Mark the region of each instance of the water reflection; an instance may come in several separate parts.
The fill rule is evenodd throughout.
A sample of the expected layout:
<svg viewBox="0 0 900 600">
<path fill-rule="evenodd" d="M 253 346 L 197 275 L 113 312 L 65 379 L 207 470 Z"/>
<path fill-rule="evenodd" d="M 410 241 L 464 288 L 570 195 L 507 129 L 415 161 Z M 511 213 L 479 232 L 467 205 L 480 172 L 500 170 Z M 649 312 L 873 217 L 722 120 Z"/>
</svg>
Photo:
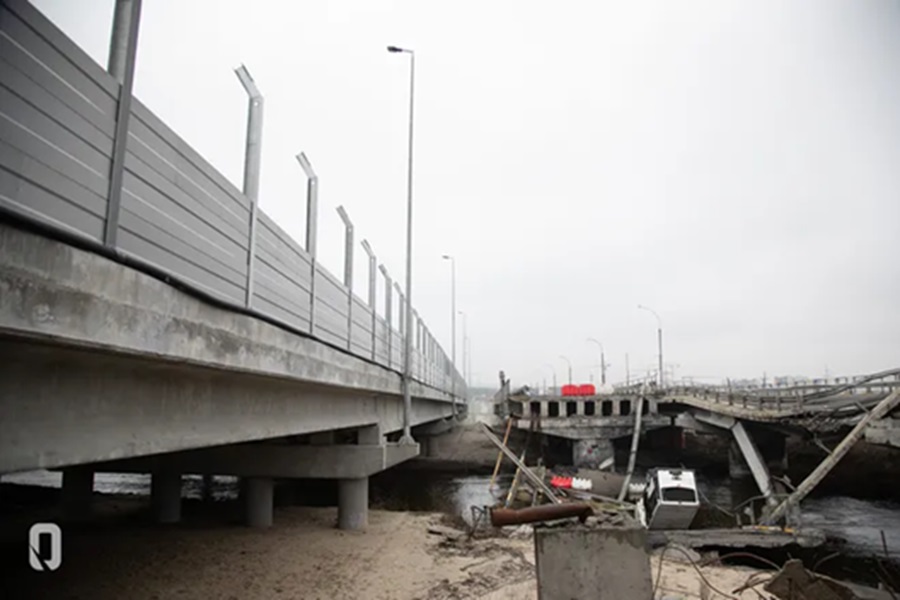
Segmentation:
<svg viewBox="0 0 900 600">
<path fill-rule="evenodd" d="M 491 506 L 504 499 L 512 478 L 508 475 L 500 475 L 496 490 L 489 489 L 490 476 L 481 475 L 462 475 L 418 469 L 397 468 L 378 474 L 370 479 L 370 503 L 373 508 L 398 511 L 441 512 L 471 524 L 471 506 Z M 844 551 L 851 554 L 883 554 L 881 531 L 885 533 L 886 542 L 892 555 L 900 554 L 900 504 L 887 501 L 870 501 L 834 496 L 806 499 L 803 503 L 803 525 L 823 530 L 827 535 L 845 540 Z M 724 479 L 709 479 L 698 473 L 698 485 L 706 501 L 728 509 L 756 492 L 751 481 Z M 105 494 L 150 495 L 150 476 L 146 474 L 97 473 L 95 477 L 94 491 Z M 62 475 L 58 472 L 34 471 L 4 475 L 3 483 L 60 488 Z M 238 497 L 238 479 L 230 476 L 214 476 L 211 496 L 216 500 L 232 500 Z M 201 499 L 203 491 L 203 478 L 198 475 L 184 475 L 182 496 L 191 499 Z M 643 481 L 643 474 L 636 473 L 634 481 Z"/>
</svg>

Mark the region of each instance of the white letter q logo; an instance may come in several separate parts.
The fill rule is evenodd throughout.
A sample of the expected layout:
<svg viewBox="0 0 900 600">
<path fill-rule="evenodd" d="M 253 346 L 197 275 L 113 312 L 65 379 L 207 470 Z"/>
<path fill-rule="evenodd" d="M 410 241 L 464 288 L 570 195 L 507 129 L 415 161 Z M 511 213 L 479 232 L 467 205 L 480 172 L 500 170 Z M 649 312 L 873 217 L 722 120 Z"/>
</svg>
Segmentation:
<svg viewBox="0 0 900 600">
<path fill-rule="evenodd" d="M 36 523 L 30 528 L 29 537 L 29 563 L 32 568 L 37 571 L 55 571 L 60 567 L 62 560 L 62 548 L 61 544 L 62 538 L 61 530 L 59 526 L 53 523 Z M 51 540 L 50 549 L 50 558 L 45 560 L 41 555 L 40 540 L 42 535 L 49 535 Z"/>
</svg>

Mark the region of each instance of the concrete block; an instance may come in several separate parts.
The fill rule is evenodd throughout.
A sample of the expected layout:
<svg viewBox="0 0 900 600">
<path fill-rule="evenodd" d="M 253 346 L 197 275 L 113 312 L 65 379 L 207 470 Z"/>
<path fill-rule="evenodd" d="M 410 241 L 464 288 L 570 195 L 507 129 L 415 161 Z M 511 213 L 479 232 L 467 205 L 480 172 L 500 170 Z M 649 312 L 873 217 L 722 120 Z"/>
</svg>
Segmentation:
<svg viewBox="0 0 900 600">
<path fill-rule="evenodd" d="M 620 527 L 593 525 L 589 523 L 584 525 L 570 525 L 562 527 L 535 526 L 534 533 L 539 600 L 652 600 L 651 569 L 645 529 L 638 526 Z"/>
</svg>

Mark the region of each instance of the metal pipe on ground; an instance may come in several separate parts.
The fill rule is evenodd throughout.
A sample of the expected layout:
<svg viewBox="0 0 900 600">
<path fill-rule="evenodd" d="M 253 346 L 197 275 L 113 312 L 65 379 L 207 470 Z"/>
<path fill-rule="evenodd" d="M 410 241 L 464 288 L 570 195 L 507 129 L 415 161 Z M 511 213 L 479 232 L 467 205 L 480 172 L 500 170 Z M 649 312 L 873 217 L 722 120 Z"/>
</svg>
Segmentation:
<svg viewBox="0 0 900 600">
<path fill-rule="evenodd" d="M 492 525 L 496 527 L 511 525 L 542 522 L 568 518 L 577 517 L 582 524 L 588 517 L 594 514 L 592 507 L 585 503 L 566 503 L 564 504 L 553 504 L 519 509 L 495 508 L 490 508 L 490 517 Z"/>
</svg>

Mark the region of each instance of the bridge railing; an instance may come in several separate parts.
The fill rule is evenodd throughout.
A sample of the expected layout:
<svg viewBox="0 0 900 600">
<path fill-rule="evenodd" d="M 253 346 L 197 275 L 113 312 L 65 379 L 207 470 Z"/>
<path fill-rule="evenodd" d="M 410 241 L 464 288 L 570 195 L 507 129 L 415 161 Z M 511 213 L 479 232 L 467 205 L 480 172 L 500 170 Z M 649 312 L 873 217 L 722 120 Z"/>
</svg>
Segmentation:
<svg viewBox="0 0 900 600">
<path fill-rule="evenodd" d="M 120 119 L 116 112 L 124 95 L 120 84 L 26 0 L 2 0 L 0 16 L 0 211 L 117 257 L 178 282 L 183 287 L 233 309 L 253 314 L 393 370 L 402 370 L 403 340 L 397 324 L 377 313 L 376 306 L 359 297 L 325 268 L 248 198 L 136 98 L 132 98 L 130 112 Z M 466 396 L 466 384 L 430 331 L 416 319 L 416 341 L 411 357 L 413 379 L 428 386 Z M 115 157 L 116 140 L 125 147 L 123 160 Z"/>
</svg>

